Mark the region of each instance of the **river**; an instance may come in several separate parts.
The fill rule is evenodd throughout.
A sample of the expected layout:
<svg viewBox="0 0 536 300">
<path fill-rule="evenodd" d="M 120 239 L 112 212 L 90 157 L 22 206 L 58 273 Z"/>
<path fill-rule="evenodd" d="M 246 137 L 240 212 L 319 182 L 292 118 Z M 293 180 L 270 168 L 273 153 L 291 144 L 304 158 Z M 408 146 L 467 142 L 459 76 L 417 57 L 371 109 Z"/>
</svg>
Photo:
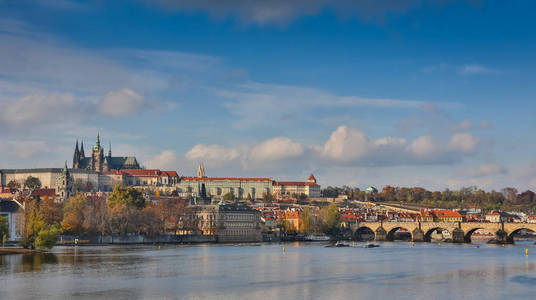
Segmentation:
<svg viewBox="0 0 536 300">
<path fill-rule="evenodd" d="M 321 243 L 309 243 L 222 245 L 180 245 L 154 246 L 113 246 L 55 247 L 50 253 L 33 255 L 0 255 L 0 299 L 246 299 L 470 299 L 483 298 L 490 299 L 509 298 L 532 299 L 536 291 L 536 247 L 527 241 L 505 247 L 482 244 L 460 245 L 429 243 L 413 244 L 404 242 L 385 242 L 378 248 L 364 248 L 364 243 L 356 243 L 355 247 L 339 248 L 327 248 Z M 525 248 L 529 248 L 529 255 L 525 256 Z"/>
</svg>

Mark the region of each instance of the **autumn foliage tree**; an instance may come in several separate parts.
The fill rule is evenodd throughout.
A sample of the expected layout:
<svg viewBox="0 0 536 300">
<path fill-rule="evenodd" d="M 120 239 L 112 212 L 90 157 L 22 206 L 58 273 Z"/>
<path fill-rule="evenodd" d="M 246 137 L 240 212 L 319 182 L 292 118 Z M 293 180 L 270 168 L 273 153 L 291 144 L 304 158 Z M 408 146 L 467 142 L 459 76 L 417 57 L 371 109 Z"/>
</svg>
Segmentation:
<svg viewBox="0 0 536 300">
<path fill-rule="evenodd" d="M 140 191 L 134 188 L 119 186 L 116 186 L 108 199 L 108 206 L 110 209 L 110 224 L 113 231 L 124 235 L 130 232 L 141 231 L 136 226 L 137 220 L 139 220 L 141 210 L 146 207 L 145 199 Z"/>
</svg>

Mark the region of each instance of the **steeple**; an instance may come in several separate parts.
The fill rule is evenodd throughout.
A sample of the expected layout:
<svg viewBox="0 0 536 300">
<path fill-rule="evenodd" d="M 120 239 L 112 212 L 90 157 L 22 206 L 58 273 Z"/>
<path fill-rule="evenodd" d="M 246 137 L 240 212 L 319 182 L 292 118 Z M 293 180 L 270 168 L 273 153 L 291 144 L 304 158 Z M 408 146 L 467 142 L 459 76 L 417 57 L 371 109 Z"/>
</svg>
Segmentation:
<svg viewBox="0 0 536 300">
<path fill-rule="evenodd" d="M 68 176 L 69 176 L 69 173 L 67 165 L 67 161 L 65 161 L 65 165 L 63 171 L 63 175 Z"/>
<path fill-rule="evenodd" d="M 112 153 L 111 142 L 109 142 L 109 146 L 108 157 L 112 158 L 110 157 L 112 157 Z"/>
<path fill-rule="evenodd" d="M 101 149 L 100 142 L 100 133 L 98 132 L 96 140 L 96 143 L 94 147 L 94 151 L 99 151 Z"/>
<path fill-rule="evenodd" d="M 199 163 L 197 173 L 197 177 L 206 177 L 205 174 L 204 167 L 200 164 Z"/>
<path fill-rule="evenodd" d="M 79 163 L 80 159 L 80 154 L 78 146 L 78 140 L 77 138 L 76 143 L 73 158 L 73 168 L 78 168 Z"/>
<path fill-rule="evenodd" d="M 83 141 L 81 141 L 80 152 L 80 158 L 85 158 L 84 148 L 83 145 Z"/>
</svg>

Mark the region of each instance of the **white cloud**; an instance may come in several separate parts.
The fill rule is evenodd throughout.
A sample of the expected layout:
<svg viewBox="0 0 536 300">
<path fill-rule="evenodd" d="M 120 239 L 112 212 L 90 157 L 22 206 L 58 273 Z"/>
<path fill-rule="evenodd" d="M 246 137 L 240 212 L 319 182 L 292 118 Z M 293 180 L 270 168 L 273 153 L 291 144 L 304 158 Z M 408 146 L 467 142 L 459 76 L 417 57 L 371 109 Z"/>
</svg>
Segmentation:
<svg viewBox="0 0 536 300">
<path fill-rule="evenodd" d="M 460 133 L 453 135 L 450 140 L 448 145 L 451 150 L 466 153 L 472 153 L 476 151 L 478 144 L 478 139 L 471 134 L 469 133 Z"/>
<path fill-rule="evenodd" d="M 143 109 L 147 104 L 147 102 L 144 96 L 137 93 L 130 89 L 126 88 L 121 90 L 109 92 L 102 100 L 99 105 L 99 112 L 104 115 L 115 116 L 123 116 L 137 112 Z"/>
<path fill-rule="evenodd" d="M 383 98 L 368 98 L 353 96 L 338 96 L 319 89 L 295 86 L 275 85 L 250 82 L 239 86 L 236 90 L 215 90 L 216 94 L 226 99 L 222 105 L 232 114 L 238 116 L 238 121 L 234 124 L 240 127 L 249 127 L 253 125 L 281 123 L 282 121 L 303 119 L 310 117 L 312 113 L 328 109 L 356 109 L 366 107 L 389 109 L 416 109 L 424 107 L 430 102 L 420 101 Z M 449 106 L 453 103 L 442 103 L 442 105 Z"/>
<path fill-rule="evenodd" d="M 403 13 L 421 5 L 420 1 L 384 1 L 380 2 L 368 0 L 362 1 L 305 0 L 296 0 L 292 1 L 278 0 L 267 1 L 243 0 L 232 1 L 204 0 L 200 1 L 190 0 L 174 1 L 176 0 L 162 0 L 150 1 L 146 0 L 147 3 L 153 4 L 157 4 L 164 8 L 171 10 L 191 12 L 205 11 L 214 18 L 221 19 L 229 17 L 235 17 L 241 22 L 245 24 L 255 24 L 259 26 L 273 25 L 280 26 L 284 26 L 300 16 L 312 16 L 316 15 L 325 9 L 330 9 L 337 14 L 346 17 L 357 17 L 363 21 L 368 22 L 372 21 L 383 22 L 386 15 L 394 13 Z"/>
<path fill-rule="evenodd" d="M 506 168 L 500 165 L 496 164 L 485 164 L 487 165 L 482 165 L 477 168 L 473 168 L 466 171 L 465 173 L 467 176 L 476 177 L 480 177 L 494 175 L 498 175 L 505 174 L 508 172 Z"/>
<path fill-rule="evenodd" d="M 337 161 L 350 161 L 363 156 L 367 154 L 367 140 L 365 134 L 358 130 L 344 126 L 339 126 L 331 135 L 328 141 L 324 145 L 322 151 L 322 155 Z"/>
<path fill-rule="evenodd" d="M 255 146 L 251 149 L 249 153 L 248 158 L 254 161 L 261 162 L 267 162 L 280 160 L 299 156 L 303 154 L 304 150 L 303 146 L 299 143 L 292 140 L 288 138 L 282 137 L 278 137 L 271 139 L 267 140 Z"/>
<path fill-rule="evenodd" d="M 459 70 L 461 74 L 470 75 L 491 74 L 499 73 L 499 71 L 490 68 L 482 65 L 474 64 L 468 64 L 460 67 Z"/>
<path fill-rule="evenodd" d="M 52 93 L 50 94 L 33 94 L 15 100 L 0 102 L 0 124 L 4 123 L 11 127 L 25 128 L 37 125 L 60 123 L 67 123 L 76 119 L 80 120 L 84 118 L 84 113 L 91 109 L 91 107 L 77 100 L 72 93 Z"/>
<path fill-rule="evenodd" d="M 239 158 L 240 154 L 238 150 L 234 148 L 228 148 L 218 145 L 208 145 L 198 144 L 186 153 L 186 158 L 190 160 L 198 161 L 201 163 L 213 166 L 217 166 L 229 163 Z"/>
<path fill-rule="evenodd" d="M 377 140 L 373 141 L 373 143 L 375 146 L 382 147 L 399 146 L 397 147 L 405 146 L 407 143 L 406 139 L 402 138 L 392 137 L 388 137 L 384 138 L 381 138 Z"/>
<path fill-rule="evenodd" d="M 170 167 L 176 166 L 179 159 L 176 153 L 172 150 L 163 150 L 162 152 L 152 157 L 148 160 L 145 163 L 145 167 L 152 169 L 158 169 L 169 170 Z"/>
<path fill-rule="evenodd" d="M 459 123 L 452 126 L 452 129 L 458 131 L 466 131 L 472 129 L 473 126 L 470 120 L 468 119 L 465 120 Z"/>
<path fill-rule="evenodd" d="M 431 156 L 437 154 L 438 150 L 439 150 L 437 141 L 431 136 L 420 136 L 412 142 L 408 149 L 410 150 L 410 152 L 418 156 Z"/>
</svg>

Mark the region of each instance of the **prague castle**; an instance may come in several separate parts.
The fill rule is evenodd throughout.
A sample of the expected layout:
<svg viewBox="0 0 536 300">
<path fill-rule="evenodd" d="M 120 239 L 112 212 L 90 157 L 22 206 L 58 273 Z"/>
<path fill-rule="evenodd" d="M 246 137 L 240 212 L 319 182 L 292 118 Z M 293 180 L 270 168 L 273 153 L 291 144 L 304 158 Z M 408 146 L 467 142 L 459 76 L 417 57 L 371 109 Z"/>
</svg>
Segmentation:
<svg viewBox="0 0 536 300">
<path fill-rule="evenodd" d="M 92 148 L 91 157 L 85 157 L 83 141 L 79 149 L 78 140 L 76 142 L 73 158 L 73 169 L 79 169 L 92 170 L 98 172 L 106 172 L 114 170 L 133 169 L 141 169 L 135 157 L 131 156 L 123 157 L 112 157 L 111 144 L 110 144 L 107 155 L 100 144 L 100 137 L 98 133 L 95 146 Z"/>
</svg>

